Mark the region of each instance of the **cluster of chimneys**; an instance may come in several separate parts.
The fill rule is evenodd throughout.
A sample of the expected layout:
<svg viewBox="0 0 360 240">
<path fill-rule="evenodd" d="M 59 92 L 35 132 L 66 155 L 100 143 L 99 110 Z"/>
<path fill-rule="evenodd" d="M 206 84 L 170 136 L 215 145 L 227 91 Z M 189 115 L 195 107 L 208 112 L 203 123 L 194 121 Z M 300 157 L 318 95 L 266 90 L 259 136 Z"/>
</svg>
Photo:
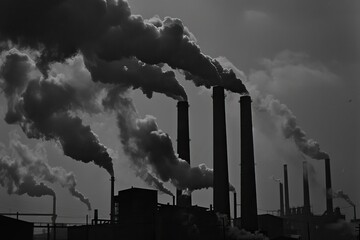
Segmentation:
<svg viewBox="0 0 360 240">
<path fill-rule="evenodd" d="M 240 102 L 241 160 L 241 221 L 242 227 L 248 231 L 256 231 L 258 228 L 255 171 L 252 123 L 251 100 L 249 95 L 240 97 Z M 229 180 L 228 171 L 226 125 L 225 110 L 225 99 L 224 88 L 216 85 L 213 89 L 213 186 L 213 201 L 214 211 L 226 215 L 230 220 Z M 177 149 L 179 157 L 190 164 L 189 112 L 189 105 L 187 101 L 179 101 L 177 105 L 178 116 L 177 141 Z M 280 216 L 291 215 L 289 203 L 289 187 L 288 180 L 287 165 L 284 165 L 284 186 L 280 182 Z M 331 189 L 330 160 L 325 158 L 326 188 L 328 193 L 326 202 L 327 206 L 327 213 L 332 214 L 333 208 Z M 303 165 L 304 172 L 303 176 L 304 202 L 302 213 L 310 214 L 310 198 L 307 168 L 306 161 Z M 191 206 L 191 195 L 183 193 L 179 188 L 176 192 L 176 205 L 186 207 Z M 111 221 L 114 221 L 115 208 L 113 197 L 111 197 Z M 111 196 L 114 196 L 114 177 L 111 177 Z M 236 215 L 236 194 L 234 194 L 234 210 Z"/>
<path fill-rule="evenodd" d="M 225 99 L 224 88 L 216 85 L 213 89 L 213 174 L 213 201 L 214 211 L 226 215 L 230 220 L 229 180 L 228 173 L 228 165 L 226 127 L 225 108 Z M 257 216 L 257 203 L 255 177 L 254 156 L 251 107 L 251 100 L 250 96 L 240 96 L 241 140 L 241 209 L 242 227 L 249 231 L 254 231 L 258 229 Z M 189 130 L 188 103 L 185 101 L 179 101 L 177 106 L 178 110 L 177 148 L 179 157 L 190 163 Z M 181 190 L 177 190 L 177 205 L 184 206 L 191 206 L 191 196 L 187 195 L 183 195 Z M 236 199 L 234 199 L 234 205 L 236 210 Z"/>
<path fill-rule="evenodd" d="M 283 189 L 283 185 L 281 182 L 279 183 L 280 193 L 280 216 L 297 214 L 310 215 L 311 213 L 310 195 L 309 188 L 308 174 L 307 163 L 305 160 L 303 163 L 303 195 L 304 199 L 302 208 L 290 208 L 289 201 L 289 190 L 288 177 L 287 164 L 284 165 L 284 191 Z M 330 163 L 330 159 L 325 159 L 325 174 L 326 196 L 326 214 L 333 214 L 333 199 L 332 195 L 331 176 Z M 285 207 L 284 204 L 284 196 L 285 198 Z M 283 192 L 285 192 L 285 197 L 283 193 Z"/>
</svg>

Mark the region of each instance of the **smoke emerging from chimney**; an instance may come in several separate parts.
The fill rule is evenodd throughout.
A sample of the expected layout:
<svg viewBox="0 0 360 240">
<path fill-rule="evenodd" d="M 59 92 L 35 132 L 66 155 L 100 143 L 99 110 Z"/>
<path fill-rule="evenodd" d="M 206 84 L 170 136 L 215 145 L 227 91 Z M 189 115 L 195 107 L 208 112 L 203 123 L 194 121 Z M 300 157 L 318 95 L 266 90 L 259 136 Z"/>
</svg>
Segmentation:
<svg viewBox="0 0 360 240">
<path fill-rule="evenodd" d="M 224 69 L 218 61 L 202 53 L 194 38 L 193 34 L 185 27 L 180 19 L 168 17 L 161 19 L 156 16 L 150 19 L 144 19 L 139 15 L 132 15 L 127 0 L 65 0 L 60 2 L 55 0 L 30 2 L 23 0 L 17 1 L 5 0 L 0 2 L 0 41 L 10 41 L 15 45 L 40 51 L 36 61 L 37 65 L 45 75 L 49 68 L 49 63 L 56 62 L 61 62 L 81 52 L 88 62 L 96 66 L 88 67 L 95 79 L 102 80 L 98 76 L 104 62 L 112 62 L 111 65 L 118 65 L 117 61 L 130 61 L 128 69 L 117 70 L 118 74 L 136 70 L 151 72 L 155 75 L 160 73 L 162 64 L 166 64 L 172 68 L 181 70 L 185 75 L 187 79 L 193 80 L 197 86 L 201 85 L 208 88 L 212 86 L 219 85 L 231 91 L 241 93 L 248 93 L 241 80 L 237 79 L 233 71 Z M 166 76 L 157 78 L 164 86 L 158 85 L 160 91 L 171 97 L 186 99 L 183 89 L 175 80 L 173 72 L 167 71 L 160 74 Z M 140 88 L 149 96 L 155 89 L 146 82 L 140 82 L 135 79 L 130 79 L 135 88 Z"/>
<path fill-rule="evenodd" d="M 333 198 L 339 198 L 343 199 L 350 205 L 354 207 L 355 205 L 355 203 L 351 200 L 349 196 L 342 191 L 344 190 L 339 190 L 337 191 L 332 193 Z"/>
<path fill-rule="evenodd" d="M 0 159 L 0 184 L 7 189 L 8 194 L 19 194 L 17 195 L 27 194 L 33 197 L 38 197 L 46 195 L 55 196 L 55 192 L 48 186 L 43 183 L 45 181 L 49 183 L 57 183 L 69 190 L 70 194 L 86 205 L 89 210 L 91 210 L 91 205 L 89 200 L 80 192 L 76 188 L 76 180 L 74 174 L 71 172 L 67 172 L 63 167 L 52 167 L 48 164 L 46 150 L 42 145 L 37 145 L 36 149 L 32 149 L 20 142 L 19 137 L 14 131 L 10 135 L 10 140 L 9 149 L 12 153 L 8 154 L 5 146 L 1 146 Z"/>
<path fill-rule="evenodd" d="M 120 139 L 123 146 L 124 153 L 130 158 L 132 165 L 139 176 L 150 185 L 156 187 L 160 190 L 171 195 L 171 193 L 165 188 L 164 183 L 169 182 L 179 189 L 187 191 L 191 191 L 199 189 L 212 187 L 213 181 L 213 171 L 202 164 L 197 167 L 192 167 L 184 160 L 180 159 L 174 151 L 170 137 L 158 128 L 155 117 L 147 115 L 144 119 L 139 117 L 134 105 L 130 99 L 126 97 L 124 92 L 120 89 L 114 89 L 104 100 L 104 106 L 109 110 L 117 110 L 117 116 L 118 124 L 120 131 Z"/>
<path fill-rule="evenodd" d="M 97 90 L 81 86 L 80 80 L 75 84 L 67 82 L 70 80 L 64 78 L 64 74 L 56 74 L 45 79 L 35 66 L 34 63 L 28 55 L 21 53 L 17 49 L 12 49 L 4 57 L 3 63 L 0 70 L 0 78 L 3 79 L 2 86 L 8 101 L 8 111 L 5 117 L 5 121 L 10 124 L 16 124 L 20 125 L 24 132 L 29 138 L 33 138 L 49 140 L 54 140 L 60 143 L 65 155 L 77 160 L 85 162 L 93 162 L 97 165 L 104 168 L 112 175 L 113 171 L 112 159 L 110 157 L 105 146 L 100 143 L 97 137 L 91 130 L 89 126 L 85 126 L 80 118 L 73 112 L 79 110 L 79 111 L 94 112 L 96 108 L 95 99 L 91 98 Z M 79 77 L 74 75 L 75 80 Z"/>
</svg>

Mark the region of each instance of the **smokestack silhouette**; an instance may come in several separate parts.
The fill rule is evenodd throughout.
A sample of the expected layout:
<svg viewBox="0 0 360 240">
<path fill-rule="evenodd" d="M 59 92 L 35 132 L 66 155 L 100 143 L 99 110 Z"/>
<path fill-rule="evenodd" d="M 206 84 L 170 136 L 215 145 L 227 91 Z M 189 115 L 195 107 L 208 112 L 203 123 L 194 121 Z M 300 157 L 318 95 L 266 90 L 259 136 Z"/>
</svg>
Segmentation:
<svg viewBox="0 0 360 240">
<path fill-rule="evenodd" d="M 114 188 L 115 180 L 114 176 L 111 176 L 111 180 L 110 178 L 111 184 L 111 202 L 110 209 L 111 207 L 110 212 L 110 219 L 112 224 L 114 223 L 115 215 L 115 210 L 114 193 Z"/>
<path fill-rule="evenodd" d="M 213 89 L 213 161 L 214 173 L 213 182 L 213 197 L 214 211 L 227 215 L 229 220 L 230 218 L 229 186 L 228 174 L 227 151 L 226 126 L 225 107 L 225 101 L 224 88 L 220 86 L 214 86 Z"/>
<path fill-rule="evenodd" d="M 252 120 L 251 105 L 251 99 L 249 95 L 240 97 L 240 102 L 241 134 L 241 222 L 242 228 L 248 231 L 255 231 L 258 229 L 257 212 L 256 184 L 255 177 L 254 151 L 253 144 Z"/>
<path fill-rule="evenodd" d="M 283 183 L 279 182 L 279 188 L 280 192 L 279 190 L 280 196 L 280 216 L 284 216 L 284 203 L 283 188 Z"/>
<path fill-rule="evenodd" d="M 307 163 L 305 160 L 303 163 L 303 188 L 304 206 L 304 213 L 306 214 L 310 214 L 310 194 L 309 189 L 308 174 Z"/>
<path fill-rule="evenodd" d="M 326 208 L 327 214 L 332 214 L 333 212 L 333 201 L 332 192 L 331 175 L 330 160 L 331 159 L 327 158 L 325 160 L 325 171 L 326 189 Z"/>
<path fill-rule="evenodd" d="M 287 166 L 288 165 L 284 164 L 284 186 L 285 190 L 284 188 L 285 196 L 285 215 L 290 215 L 289 199 L 289 195 L 288 178 Z"/>
<path fill-rule="evenodd" d="M 238 218 L 237 217 L 237 195 L 235 191 L 233 193 L 233 206 L 234 210 L 233 208 L 234 212 L 234 219 Z"/>
<path fill-rule="evenodd" d="M 178 117 L 177 136 L 178 136 L 177 143 L 177 150 L 179 158 L 183 159 L 184 160 L 190 165 L 190 147 L 189 140 L 190 142 L 189 135 L 189 116 L 188 111 L 189 105 L 187 101 L 179 101 L 177 104 Z M 191 195 L 189 194 L 182 194 L 182 190 L 181 189 L 177 189 L 176 193 L 177 205 L 187 207 L 191 206 Z"/>
<path fill-rule="evenodd" d="M 56 211 L 56 197 L 54 194 L 53 199 L 53 211 L 52 222 L 55 227 L 55 225 L 57 216 Z"/>
</svg>

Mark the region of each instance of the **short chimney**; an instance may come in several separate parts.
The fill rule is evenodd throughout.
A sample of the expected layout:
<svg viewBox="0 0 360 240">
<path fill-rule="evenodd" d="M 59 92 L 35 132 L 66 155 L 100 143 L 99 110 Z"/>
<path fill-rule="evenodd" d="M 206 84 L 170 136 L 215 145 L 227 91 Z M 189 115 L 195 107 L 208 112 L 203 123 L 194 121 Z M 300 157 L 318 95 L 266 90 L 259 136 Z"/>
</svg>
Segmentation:
<svg viewBox="0 0 360 240">
<path fill-rule="evenodd" d="M 331 172 L 330 163 L 330 159 L 328 158 L 326 159 L 325 160 L 325 167 L 326 193 L 326 209 L 328 214 L 332 214 L 333 212 L 333 202 L 331 178 Z"/>
<path fill-rule="evenodd" d="M 308 174 L 307 163 L 305 160 L 303 163 L 303 189 L 304 205 L 304 209 L 303 213 L 307 215 L 310 214 L 310 194 L 309 189 Z"/>
<path fill-rule="evenodd" d="M 289 192 L 288 179 L 288 175 L 287 166 L 288 165 L 284 164 L 284 184 L 285 200 L 285 215 L 290 215 L 289 196 Z"/>
<path fill-rule="evenodd" d="M 214 211 L 224 214 L 230 219 L 230 211 L 229 188 L 227 148 L 226 126 L 225 107 L 225 101 L 224 88 L 220 86 L 214 86 L 213 89 L 213 166 L 214 170 L 213 177 L 213 197 Z"/>
<path fill-rule="evenodd" d="M 253 141 L 252 118 L 251 99 L 249 95 L 239 97 L 240 98 L 241 140 L 241 225 L 245 230 L 253 232 L 258 230 L 257 207 L 256 186 L 255 173 L 254 150 Z"/>
</svg>

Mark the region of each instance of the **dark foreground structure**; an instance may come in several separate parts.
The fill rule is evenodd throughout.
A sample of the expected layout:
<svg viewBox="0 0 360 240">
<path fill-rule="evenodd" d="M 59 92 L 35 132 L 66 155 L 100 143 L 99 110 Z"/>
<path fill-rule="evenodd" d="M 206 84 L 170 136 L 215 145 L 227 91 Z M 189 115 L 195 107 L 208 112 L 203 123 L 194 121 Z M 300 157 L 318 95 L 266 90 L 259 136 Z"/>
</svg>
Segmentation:
<svg viewBox="0 0 360 240">
<path fill-rule="evenodd" d="M 0 239 L 13 240 L 32 240 L 33 238 L 33 223 L 31 223 L 24 221 L 0 215 L 0 230 L 1 232 Z"/>
</svg>

